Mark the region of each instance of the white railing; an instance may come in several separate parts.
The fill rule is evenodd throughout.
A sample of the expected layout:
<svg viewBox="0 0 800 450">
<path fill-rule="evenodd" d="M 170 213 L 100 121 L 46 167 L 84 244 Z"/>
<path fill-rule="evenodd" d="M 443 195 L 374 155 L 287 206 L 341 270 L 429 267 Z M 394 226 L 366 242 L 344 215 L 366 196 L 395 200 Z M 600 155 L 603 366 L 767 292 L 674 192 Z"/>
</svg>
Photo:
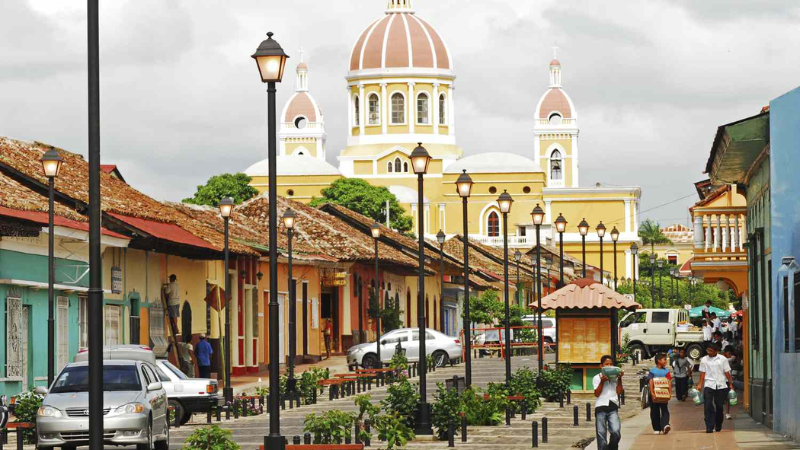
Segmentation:
<svg viewBox="0 0 800 450">
<path fill-rule="evenodd" d="M 519 236 L 508 236 L 508 246 L 513 248 L 518 247 L 522 248 L 527 247 L 533 247 L 535 243 L 535 237 Z M 504 241 L 502 236 L 496 236 L 470 235 L 470 238 L 477 241 L 482 244 L 495 247 L 503 247 Z"/>
<path fill-rule="evenodd" d="M 562 120 L 560 126 L 563 126 L 569 127 L 574 126 L 576 120 L 571 118 L 562 118 Z M 559 125 L 551 125 L 549 119 L 545 118 L 540 118 L 536 120 L 539 125 L 544 125 L 559 126 Z"/>
<path fill-rule="evenodd" d="M 303 130 L 312 129 L 318 129 L 322 127 L 321 123 L 315 122 L 306 122 L 306 125 L 302 128 Z M 283 122 L 282 124 L 283 128 L 290 129 L 301 129 L 296 127 L 296 125 L 292 122 Z"/>
<path fill-rule="evenodd" d="M 740 253 L 745 252 L 745 244 L 747 240 L 746 229 L 746 210 L 742 208 L 719 208 L 714 210 L 702 211 L 694 211 L 694 249 L 709 253 Z"/>
</svg>

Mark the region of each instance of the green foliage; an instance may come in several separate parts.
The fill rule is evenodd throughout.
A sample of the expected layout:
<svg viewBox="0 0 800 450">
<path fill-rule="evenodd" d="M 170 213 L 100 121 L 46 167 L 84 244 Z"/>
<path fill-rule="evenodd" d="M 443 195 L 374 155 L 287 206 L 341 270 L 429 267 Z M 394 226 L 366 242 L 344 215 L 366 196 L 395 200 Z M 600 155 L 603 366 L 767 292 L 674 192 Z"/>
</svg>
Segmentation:
<svg viewBox="0 0 800 450">
<path fill-rule="evenodd" d="M 403 233 L 411 231 L 413 224 L 412 219 L 407 215 L 395 196 L 385 187 L 373 186 L 363 179 L 353 178 L 344 178 L 336 181 L 322 191 L 323 198 L 313 198 L 310 204 L 315 207 L 325 203 L 335 203 L 368 217 L 380 223 L 386 223 L 386 202 L 389 201 L 391 227 Z"/>
<path fill-rule="evenodd" d="M 415 426 L 416 418 L 416 413 L 420 397 L 417 392 L 416 385 L 409 382 L 408 378 L 402 377 L 399 382 L 391 384 L 387 390 L 388 396 L 380 402 L 385 411 L 390 414 L 395 413 L 404 418 L 408 426 L 412 428 Z"/>
<path fill-rule="evenodd" d="M 329 377 L 329 371 L 316 367 L 312 367 L 307 371 L 303 372 L 300 377 L 298 384 L 298 389 L 302 397 L 305 404 L 311 404 L 314 398 L 314 392 L 317 391 L 317 396 L 323 392 L 323 387 L 318 385 L 318 381 L 330 378 Z"/>
<path fill-rule="evenodd" d="M 185 203 L 218 207 L 221 199 L 225 197 L 231 197 L 237 205 L 258 195 L 258 191 L 249 184 L 252 179 L 247 175 L 243 173 L 225 174 L 213 176 L 203 185 L 197 186 L 197 190 L 193 197 L 187 198 L 182 201 Z"/>
<path fill-rule="evenodd" d="M 437 391 L 434 395 L 434 402 L 432 406 L 432 415 L 431 419 L 433 427 L 436 429 L 436 435 L 439 440 L 445 440 L 447 437 L 448 428 L 451 421 L 455 424 L 456 430 L 460 430 L 460 414 L 463 413 L 462 405 L 462 401 L 456 389 L 447 390 L 443 383 L 437 383 Z"/>
<path fill-rule="evenodd" d="M 238 450 L 242 447 L 233 440 L 233 431 L 223 429 L 216 425 L 195 429 L 193 433 L 187 437 L 182 450 Z"/>
<path fill-rule="evenodd" d="M 499 298 L 498 292 L 494 290 L 488 290 L 481 293 L 480 297 L 470 296 L 470 320 L 474 323 L 489 325 L 493 325 L 496 318 L 504 316 L 504 307 L 503 303 Z"/>
<path fill-rule="evenodd" d="M 430 354 L 426 356 L 426 366 L 430 371 L 430 368 L 435 367 L 435 360 L 432 354 Z"/>
<path fill-rule="evenodd" d="M 510 395 L 519 396 L 524 396 L 528 412 L 533 412 L 541 406 L 540 393 L 537 384 L 537 376 L 535 372 L 526 367 L 522 367 L 512 374 L 509 386 Z M 522 406 L 516 403 L 512 403 L 515 411 Z"/>
<path fill-rule="evenodd" d="M 304 431 L 313 434 L 313 443 L 320 444 L 341 444 L 347 434 L 348 436 L 355 422 L 356 417 L 353 413 L 349 413 L 338 410 L 329 410 L 318 416 L 314 413 L 309 414 L 305 417 L 304 424 Z"/>
<path fill-rule="evenodd" d="M 42 405 L 43 397 L 34 393 L 33 391 L 20 393 L 16 398 L 14 414 L 18 422 L 36 423 L 37 415 L 39 409 Z M 23 429 L 23 436 L 25 443 L 32 444 L 36 442 L 36 434 L 34 429 Z"/>
<path fill-rule="evenodd" d="M 484 426 L 496 426 L 503 422 L 505 408 L 508 402 L 506 398 L 507 394 L 503 385 L 491 385 L 490 383 L 487 400 L 479 389 L 470 388 L 465 391 L 462 397 L 462 407 L 467 419 L 469 425 Z"/>
<path fill-rule="evenodd" d="M 406 419 L 397 413 L 392 414 L 388 414 L 375 417 L 375 427 L 378 433 L 378 438 L 386 443 L 386 450 L 393 450 L 399 447 L 405 447 L 408 441 L 413 440 L 415 437 L 413 430 L 408 424 Z"/>
<path fill-rule="evenodd" d="M 270 394 L 269 393 L 269 387 L 267 386 L 260 386 L 255 388 L 256 394 L 257 396 L 261 397 L 261 396 L 265 397 Z"/>
<path fill-rule="evenodd" d="M 617 354 L 617 360 L 618 364 L 623 364 L 628 362 L 630 358 L 630 337 L 628 333 L 624 333 L 622 341 L 619 350 Z"/>
<path fill-rule="evenodd" d="M 641 237 L 644 245 L 651 245 L 651 251 L 654 251 L 654 246 L 664 244 L 672 244 L 672 241 L 665 236 L 662 232 L 660 226 L 657 222 L 648 219 L 640 224 L 638 236 Z"/>
<path fill-rule="evenodd" d="M 637 280 L 636 291 L 636 301 L 645 307 L 668 308 L 682 308 L 686 303 L 694 307 L 704 305 L 706 300 L 710 300 L 713 306 L 723 309 L 727 309 L 730 302 L 737 306 L 742 300 L 736 297 L 732 290 L 724 291 L 719 290 L 715 284 L 691 283 L 686 278 L 681 278 L 677 283 L 677 291 L 673 290 L 676 283 L 668 274 L 668 270 L 678 266 L 672 265 L 666 265 L 660 270 L 663 275 L 659 277 L 659 269 L 655 270 L 655 280 L 651 279 L 649 261 L 646 254 L 640 260 L 640 276 Z M 618 292 L 625 294 L 633 294 L 633 285 L 632 281 L 625 280 L 619 283 Z M 656 303 L 652 303 L 652 283 L 655 283 Z M 661 299 L 658 298 L 661 292 Z"/>
<path fill-rule="evenodd" d="M 359 409 L 359 413 L 354 422 L 359 424 L 359 436 L 362 442 L 368 439 L 369 435 L 365 430 L 365 422 L 375 423 L 375 418 L 380 414 L 381 410 L 380 406 L 372 404 L 372 396 L 368 394 L 356 395 L 354 403 Z"/>
<path fill-rule="evenodd" d="M 399 307 L 399 302 L 390 296 L 385 297 L 383 307 L 378 303 L 374 290 L 371 289 L 369 293 L 369 302 L 367 312 L 369 317 L 373 319 L 380 317 L 382 330 L 380 335 L 399 328 L 402 326 L 401 313 Z"/>
<path fill-rule="evenodd" d="M 541 373 L 537 377 L 536 383 L 541 389 L 540 395 L 549 401 L 557 401 L 565 395 L 570 388 L 572 379 L 573 371 L 570 365 L 566 364 L 559 364 L 554 369 L 551 365 L 546 365 Z"/>
</svg>

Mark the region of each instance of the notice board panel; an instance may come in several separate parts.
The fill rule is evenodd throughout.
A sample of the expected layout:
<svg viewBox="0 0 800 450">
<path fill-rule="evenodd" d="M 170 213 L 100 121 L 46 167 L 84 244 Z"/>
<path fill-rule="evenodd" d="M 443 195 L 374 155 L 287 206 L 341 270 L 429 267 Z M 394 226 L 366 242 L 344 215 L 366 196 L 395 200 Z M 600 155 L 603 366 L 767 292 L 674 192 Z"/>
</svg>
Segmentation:
<svg viewBox="0 0 800 450">
<path fill-rule="evenodd" d="M 558 334 L 557 344 L 558 348 L 558 361 L 566 363 L 598 363 L 603 355 L 611 354 L 610 318 L 606 317 L 559 317 L 557 326 Z"/>
</svg>

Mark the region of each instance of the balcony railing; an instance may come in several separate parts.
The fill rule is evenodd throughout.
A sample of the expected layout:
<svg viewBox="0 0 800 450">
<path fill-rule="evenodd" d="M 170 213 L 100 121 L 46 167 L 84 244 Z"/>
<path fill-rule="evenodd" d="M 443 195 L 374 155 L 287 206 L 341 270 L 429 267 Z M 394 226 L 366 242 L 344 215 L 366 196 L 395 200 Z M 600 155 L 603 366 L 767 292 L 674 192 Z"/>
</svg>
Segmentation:
<svg viewBox="0 0 800 450">
<path fill-rule="evenodd" d="M 510 248 L 527 248 L 535 246 L 535 237 L 522 236 L 518 236 L 508 236 L 508 243 Z M 470 235 L 470 238 L 477 241 L 482 244 L 495 247 L 502 247 L 504 243 L 502 236 L 490 237 L 492 236 L 474 235 Z M 544 237 L 542 239 L 544 242 Z"/>
<path fill-rule="evenodd" d="M 741 207 L 697 209 L 693 212 L 694 234 L 694 243 L 695 263 L 702 263 L 694 265 L 702 266 L 706 263 L 716 263 L 729 266 L 731 262 L 739 263 L 746 262 L 747 257 L 745 246 L 747 238 L 745 229 L 746 223 L 746 208 Z"/>
</svg>

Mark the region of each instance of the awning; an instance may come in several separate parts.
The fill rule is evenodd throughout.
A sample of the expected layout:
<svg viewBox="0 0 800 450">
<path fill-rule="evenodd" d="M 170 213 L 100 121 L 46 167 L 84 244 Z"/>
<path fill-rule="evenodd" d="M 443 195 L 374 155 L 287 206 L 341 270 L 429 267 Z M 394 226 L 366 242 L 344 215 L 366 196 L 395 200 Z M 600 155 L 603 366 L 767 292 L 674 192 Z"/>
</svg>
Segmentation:
<svg viewBox="0 0 800 450">
<path fill-rule="evenodd" d="M 576 280 L 542 299 L 542 308 L 546 310 L 551 309 L 592 309 L 596 308 L 611 309 L 637 309 L 641 307 L 638 303 L 622 294 L 617 293 L 612 289 L 591 279 L 584 278 Z M 534 301 L 531 306 L 535 305 Z"/>
<path fill-rule="evenodd" d="M 44 212 L 28 211 L 15 210 L 0 205 L 0 215 L 29 221 L 47 226 L 49 223 L 48 213 Z M 89 224 L 64 218 L 56 215 L 54 218 L 54 225 L 81 231 L 89 232 Z M 101 227 L 101 233 L 107 236 L 122 239 L 129 240 L 129 237 L 111 231 Z"/>
<path fill-rule="evenodd" d="M 153 221 L 145 219 L 131 217 L 109 212 L 108 215 L 131 226 L 147 233 L 154 237 L 180 244 L 209 249 L 215 251 L 220 251 L 210 244 L 180 227 L 178 225 Z"/>
</svg>

